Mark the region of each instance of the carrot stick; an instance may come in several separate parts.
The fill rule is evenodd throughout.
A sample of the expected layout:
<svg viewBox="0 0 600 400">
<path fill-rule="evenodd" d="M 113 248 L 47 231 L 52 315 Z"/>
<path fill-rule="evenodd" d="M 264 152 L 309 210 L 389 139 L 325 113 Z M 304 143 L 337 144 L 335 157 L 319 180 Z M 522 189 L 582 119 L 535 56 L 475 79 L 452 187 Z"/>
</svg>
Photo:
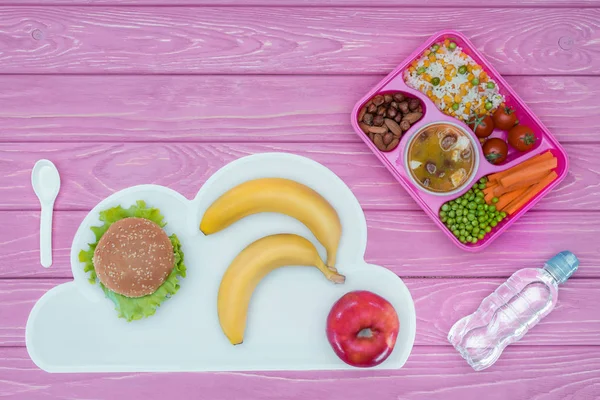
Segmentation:
<svg viewBox="0 0 600 400">
<path fill-rule="evenodd" d="M 502 186 L 509 187 L 523 180 L 529 179 L 533 176 L 539 175 L 543 172 L 548 172 L 553 169 L 557 167 L 557 159 L 553 157 L 552 159 L 536 163 L 537 164 L 532 165 L 525 169 L 520 170 L 512 173 L 504 177 L 499 180 Z"/>
<path fill-rule="evenodd" d="M 507 170 L 493 174 L 489 175 L 488 178 L 489 181 L 497 181 L 506 176 L 520 170 L 528 167 L 539 162 L 545 161 L 554 158 L 554 157 L 550 151 L 547 151 L 543 153 L 521 163 Z"/>
<path fill-rule="evenodd" d="M 507 207 L 506 211 L 510 216 L 517 211 L 533 198 L 559 176 L 553 171 L 537 183 L 526 190 L 526 192 L 513 202 Z"/>
<path fill-rule="evenodd" d="M 508 187 L 505 187 L 501 185 L 496 186 L 494 190 L 494 196 L 498 197 L 506 193 L 511 192 L 515 190 L 528 187 L 536 183 L 548 174 L 548 171 L 543 171 L 540 173 L 532 176 L 527 179 L 522 180 Z"/>
<path fill-rule="evenodd" d="M 487 204 L 491 204 L 494 197 L 494 196 L 493 192 L 489 192 L 491 193 L 485 194 L 484 199 L 486 203 Z"/>
<path fill-rule="evenodd" d="M 519 197 L 523 194 L 528 190 L 528 187 L 525 187 L 518 189 L 508 192 L 504 194 L 499 197 L 499 201 L 496 204 L 496 208 L 501 211 L 505 211 L 504 210 L 511 202 Z"/>
</svg>

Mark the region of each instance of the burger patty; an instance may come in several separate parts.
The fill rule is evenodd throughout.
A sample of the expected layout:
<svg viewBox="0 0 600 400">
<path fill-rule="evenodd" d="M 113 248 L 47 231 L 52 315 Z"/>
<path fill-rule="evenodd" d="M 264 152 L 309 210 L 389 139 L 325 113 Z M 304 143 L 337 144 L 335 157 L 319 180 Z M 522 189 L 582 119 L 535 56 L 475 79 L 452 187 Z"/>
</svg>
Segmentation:
<svg viewBox="0 0 600 400">
<path fill-rule="evenodd" d="M 132 217 L 123 219 L 113 223 L 100 239 L 94 253 L 93 262 L 96 273 L 99 279 L 106 287 L 112 291 L 128 297 L 140 297 L 154 293 L 163 283 L 174 268 L 174 255 L 172 243 L 167 235 L 161 227 L 150 220 Z"/>
</svg>

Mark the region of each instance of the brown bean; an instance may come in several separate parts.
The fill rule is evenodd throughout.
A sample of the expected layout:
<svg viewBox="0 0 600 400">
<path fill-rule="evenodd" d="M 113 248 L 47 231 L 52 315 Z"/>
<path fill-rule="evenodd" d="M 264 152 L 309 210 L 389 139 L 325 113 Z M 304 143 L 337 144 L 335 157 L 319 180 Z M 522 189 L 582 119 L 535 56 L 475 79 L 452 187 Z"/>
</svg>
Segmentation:
<svg viewBox="0 0 600 400">
<path fill-rule="evenodd" d="M 375 105 L 379 107 L 380 106 L 384 103 L 384 97 L 380 95 L 376 95 L 372 100 Z"/>
<path fill-rule="evenodd" d="M 393 118 L 397 115 L 398 111 L 397 110 L 393 108 L 389 108 L 387 111 L 387 115 L 389 118 Z"/>
<path fill-rule="evenodd" d="M 362 107 L 359 112 L 358 117 L 358 121 L 362 121 L 364 116 L 365 115 L 367 110 L 366 111 L 366 107 Z"/>
<path fill-rule="evenodd" d="M 365 124 L 372 125 L 373 123 L 373 114 L 369 113 L 366 113 L 362 119 L 362 120 Z"/>
<path fill-rule="evenodd" d="M 422 113 L 423 111 L 422 105 L 419 105 L 417 109 L 415 110 L 418 112 Z"/>
<path fill-rule="evenodd" d="M 406 114 L 403 118 L 403 122 L 404 120 L 410 123 L 411 125 L 418 121 L 422 116 L 424 114 L 416 112 L 411 112 L 413 113 Z"/>
<path fill-rule="evenodd" d="M 403 132 L 407 131 L 409 128 L 410 130 L 411 125 L 408 121 L 404 120 L 402 120 L 399 125 Z"/>
<path fill-rule="evenodd" d="M 364 133 L 367 134 L 369 133 L 369 125 L 366 124 L 362 122 L 359 122 L 359 126 Z"/>
<path fill-rule="evenodd" d="M 377 110 L 377 114 L 380 115 L 385 115 L 386 111 L 387 111 L 386 107 L 382 106 L 380 106 Z"/>
<path fill-rule="evenodd" d="M 378 149 L 382 151 L 386 151 L 387 150 L 387 146 L 383 143 L 383 139 L 381 135 L 375 135 L 373 142 Z"/>
<path fill-rule="evenodd" d="M 373 120 L 373 125 L 380 126 L 382 126 L 384 122 L 384 120 L 383 116 L 379 115 L 377 115 Z"/>
<path fill-rule="evenodd" d="M 369 135 L 370 140 L 373 141 L 374 139 L 375 134 L 370 132 L 369 131 L 368 137 Z"/>
<path fill-rule="evenodd" d="M 372 127 L 368 127 L 369 132 L 376 134 L 384 134 L 388 132 L 388 128 L 385 126 L 370 126 Z"/>
<path fill-rule="evenodd" d="M 398 137 L 402 135 L 402 130 L 400 126 L 393 120 L 389 119 L 385 119 L 384 122 L 385 124 L 394 135 Z"/>
<path fill-rule="evenodd" d="M 391 151 L 395 149 L 398 145 L 399 144 L 399 140 L 398 138 L 394 138 L 387 146 L 386 151 Z"/>
<path fill-rule="evenodd" d="M 398 103 L 394 101 L 390 103 L 390 107 L 397 109 L 398 109 Z"/>
<path fill-rule="evenodd" d="M 391 103 L 393 100 L 393 99 L 392 95 L 388 94 L 385 94 L 384 97 L 384 102 L 387 104 Z"/>
<path fill-rule="evenodd" d="M 411 111 L 415 111 L 418 107 L 420 105 L 420 101 L 419 100 L 415 98 L 411 98 L 409 101 L 409 108 Z"/>
<path fill-rule="evenodd" d="M 387 146 L 393 140 L 394 136 L 392 133 L 388 132 L 383 137 L 383 143 Z"/>
<path fill-rule="evenodd" d="M 409 113 L 409 105 L 407 101 L 403 101 L 399 103 L 399 108 L 401 112 L 405 114 Z"/>
<path fill-rule="evenodd" d="M 398 123 L 400 123 L 400 122 L 402 118 L 402 115 L 403 114 L 399 113 L 394 117 L 394 121 Z"/>
<path fill-rule="evenodd" d="M 401 102 L 405 100 L 405 96 L 401 93 L 397 93 L 393 96 L 396 101 L 397 102 Z"/>
<path fill-rule="evenodd" d="M 375 113 L 377 109 L 377 106 L 373 105 L 375 104 L 370 104 L 367 110 L 370 113 Z"/>
</svg>

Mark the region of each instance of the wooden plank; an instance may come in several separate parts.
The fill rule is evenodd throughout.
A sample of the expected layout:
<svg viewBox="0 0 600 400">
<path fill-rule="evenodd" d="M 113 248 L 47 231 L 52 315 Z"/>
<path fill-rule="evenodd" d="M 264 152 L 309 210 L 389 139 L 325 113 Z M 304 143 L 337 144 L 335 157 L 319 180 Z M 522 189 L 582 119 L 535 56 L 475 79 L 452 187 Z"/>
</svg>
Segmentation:
<svg viewBox="0 0 600 400">
<path fill-rule="evenodd" d="M 62 185 L 55 209 L 68 210 L 87 210 L 109 195 L 128 186 L 150 183 L 166 186 L 178 191 L 188 198 L 193 198 L 202 185 L 215 171 L 231 161 L 250 154 L 273 151 L 293 153 L 311 158 L 325 165 L 345 181 L 365 209 L 394 210 L 421 210 L 403 188 L 363 143 L 343 144 L 313 144 L 307 143 L 253 144 L 237 143 L 225 144 L 203 143 L 186 144 L 140 143 L 113 144 L 103 143 L 6 143 L 0 145 L 0 210 L 34 210 L 39 207 L 39 203 L 30 186 L 30 171 L 37 159 L 48 158 L 55 162 L 62 175 Z M 600 172 L 600 144 L 567 144 L 565 147 L 571 162 L 569 174 L 562 183 L 537 205 L 537 209 L 564 210 L 600 210 L 600 198 L 596 195 Z"/>
<path fill-rule="evenodd" d="M 416 306 L 417 324 L 416 345 L 449 345 L 446 338 L 448 331 L 457 320 L 474 312 L 484 298 L 498 287 L 505 279 L 415 279 L 410 278 L 404 280 L 411 293 Z M 594 301 L 600 296 L 600 280 L 573 279 L 560 287 L 558 306 L 537 326 L 515 345 L 531 345 L 535 346 L 558 345 L 600 345 L 600 310 Z M 25 327 L 28 315 L 35 302 L 48 290 L 67 280 L 61 279 L 12 279 L 0 281 L 0 346 L 25 346 Z"/>
<path fill-rule="evenodd" d="M 0 123 L 2 127 L 0 142 L 59 141 L 85 142 L 90 141 L 167 141 L 208 142 L 217 140 L 221 142 L 316 142 L 327 141 L 360 142 L 350 125 L 350 114 L 355 102 L 382 79 L 383 75 L 355 76 L 81 76 L 0 76 Z M 600 78 L 564 76 L 508 76 L 507 80 L 533 111 L 559 140 L 565 142 L 598 142 L 596 128 L 600 123 L 600 106 L 596 100 L 600 95 Z"/>
<path fill-rule="evenodd" d="M 543 262 L 558 252 L 567 249 L 573 251 L 580 259 L 582 264 L 575 278 L 600 277 L 600 247 L 596 245 L 600 236 L 600 213 L 530 211 L 483 252 L 473 254 L 462 251 L 451 242 L 422 211 L 394 212 L 367 211 L 368 237 L 366 260 L 386 267 L 403 277 L 441 276 L 490 277 L 507 277 L 521 267 L 540 267 Z M 39 265 L 39 212 L 0 212 L 0 218 L 3 228 L 0 232 L 0 278 L 45 277 L 65 278 L 72 276 L 69 256 L 72 239 L 86 212 L 56 212 L 54 222 L 54 265 L 47 270 Z"/>
<path fill-rule="evenodd" d="M 46 0 L 43 5 L 166 5 L 212 6 L 231 5 L 236 6 L 240 4 L 240 0 L 176 0 L 168 2 L 164 0 Z M 360 7 L 368 4 L 363 0 L 250 0 L 242 2 L 244 6 L 265 6 L 288 7 L 308 6 L 333 7 Z M 600 5 L 599 0 L 576 0 L 572 1 L 564 0 L 490 0 L 485 3 L 486 7 L 508 8 L 517 6 L 522 7 L 594 7 Z M 450 7 L 447 1 L 441 0 L 430 0 L 420 3 L 408 0 L 369 0 L 368 6 L 395 7 Z M 478 0 L 458 0 L 452 2 L 452 7 L 481 7 L 482 3 Z M 30 0 L 23 0 L 16 4 L 10 0 L 0 0 L 0 5 L 38 5 L 40 1 Z"/>
<path fill-rule="evenodd" d="M 29 358 L 25 348 L 0 348 L 0 363 L 3 373 L 0 382 L 0 395 L 31 400 L 87 398 L 102 399 L 127 398 L 162 399 L 173 395 L 173 388 L 179 389 L 178 399 L 197 399 L 200 392 L 205 397 L 227 400 L 240 399 L 240 393 L 244 393 L 244 398 L 300 400 L 308 398 L 338 400 L 356 400 L 375 397 L 382 400 L 443 400 L 452 399 L 521 400 L 596 399 L 600 389 L 600 349 L 596 347 L 508 347 L 495 365 L 481 372 L 474 372 L 452 347 L 425 347 L 415 347 L 405 366 L 399 370 L 379 371 L 369 370 L 331 371 L 226 373 L 182 374 L 133 373 L 121 374 L 48 374 L 36 368 Z"/>
<path fill-rule="evenodd" d="M 557 9 L 519 8 L 509 9 L 437 8 L 297 8 L 272 8 L 214 7 L 206 8 L 176 7 L 55 7 L 51 8 L 5 6 L 0 9 L 0 29 L 5 47 L 0 58 L 0 70 L 4 73 L 204 73 L 225 74 L 248 73 L 322 74 L 327 73 L 387 73 L 436 31 L 451 28 L 461 31 L 473 40 L 476 47 L 504 74 L 594 75 L 600 73 L 600 59 L 595 56 L 599 47 L 596 32 L 600 26 L 600 9 Z"/>
</svg>

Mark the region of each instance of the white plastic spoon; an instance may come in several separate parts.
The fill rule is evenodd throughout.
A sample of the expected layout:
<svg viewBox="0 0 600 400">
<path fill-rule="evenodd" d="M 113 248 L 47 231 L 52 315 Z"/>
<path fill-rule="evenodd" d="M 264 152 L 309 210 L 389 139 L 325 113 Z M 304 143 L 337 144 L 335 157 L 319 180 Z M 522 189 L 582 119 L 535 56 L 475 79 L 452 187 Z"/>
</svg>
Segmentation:
<svg viewBox="0 0 600 400">
<path fill-rule="evenodd" d="M 46 268 L 50 267 L 52 263 L 52 219 L 54 203 L 60 188 L 60 177 L 57 169 L 51 161 L 43 159 L 38 161 L 33 168 L 32 173 L 32 185 L 35 193 L 40 201 L 41 207 L 40 234 L 40 257 L 41 265 Z"/>
</svg>

